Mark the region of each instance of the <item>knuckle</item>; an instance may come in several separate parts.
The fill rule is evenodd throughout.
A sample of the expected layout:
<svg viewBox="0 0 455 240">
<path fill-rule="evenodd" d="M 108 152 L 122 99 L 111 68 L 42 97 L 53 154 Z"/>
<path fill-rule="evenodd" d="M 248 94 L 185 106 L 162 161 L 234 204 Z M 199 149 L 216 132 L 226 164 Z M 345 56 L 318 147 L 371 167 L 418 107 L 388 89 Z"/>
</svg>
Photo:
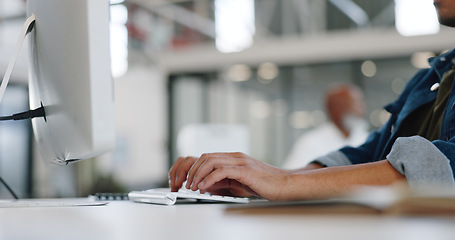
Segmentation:
<svg viewBox="0 0 455 240">
<path fill-rule="evenodd" d="M 209 156 L 211 154 L 207 153 L 203 153 L 200 158 L 204 158 Z"/>
<path fill-rule="evenodd" d="M 234 155 L 239 158 L 245 158 L 247 155 L 245 153 L 241 152 L 235 152 Z"/>
<path fill-rule="evenodd" d="M 213 161 L 213 159 L 217 158 L 210 154 L 203 154 L 203 157 L 200 158 L 203 159 L 204 162 L 209 162 Z"/>
<path fill-rule="evenodd" d="M 217 168 L 219 172 L 222 172 L 223 173 L 227 171 L 228 169 L 228 167 L 223 165 L 221 166 L 220 166 Z"/>
<path fill-rule="evenodd" d="M 203 161 L 207 161 L 213 158 L 213 154 L 209 153 L 204 153 L 204 155 L 203 153 L 199 159 Z"/>
<path fill-rule="evenodd" d="M 186 161 L 186 157 L 178 157 L 177 162 L 176 160 L 176 164 L 180 164 L 179 165 L 185 162 Z"/>
</svg>

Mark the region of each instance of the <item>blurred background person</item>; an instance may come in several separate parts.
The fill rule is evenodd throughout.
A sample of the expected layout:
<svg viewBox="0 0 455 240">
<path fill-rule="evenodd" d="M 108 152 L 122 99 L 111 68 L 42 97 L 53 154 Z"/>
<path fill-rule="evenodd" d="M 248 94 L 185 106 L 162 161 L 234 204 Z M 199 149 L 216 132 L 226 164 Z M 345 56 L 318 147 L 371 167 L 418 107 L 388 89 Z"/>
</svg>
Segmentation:
<svg viewBox="0 0 455 240">
<path fill-rule="evenodd" d="M 362 91 L 356 86 L 348 84 L 338 84 L 331 87 L 326 91 L 324 101 L 325 109 L 330 121 L 324 123 L 302 135 L 295 143 L 283 165 L 284 168 L 291 169 L 300 168 L 305 166 L 316 158 L 347 145 L 355 147 L 358 146 L 365 141 L 368 135 L 368 124 L 364 117 L 365 115 L 365 105 Z"/>
</svg>

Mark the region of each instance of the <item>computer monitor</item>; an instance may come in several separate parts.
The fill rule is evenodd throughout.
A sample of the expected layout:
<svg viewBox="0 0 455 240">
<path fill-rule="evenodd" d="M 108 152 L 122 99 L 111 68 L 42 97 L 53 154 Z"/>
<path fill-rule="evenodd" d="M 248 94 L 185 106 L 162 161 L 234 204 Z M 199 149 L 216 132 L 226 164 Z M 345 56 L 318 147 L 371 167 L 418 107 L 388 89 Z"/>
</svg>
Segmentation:
<svg viewBox="0 0 455 240">
<path fill-rule="evenodd" d="M 29 84 L 30 108 L 35 109 L 44 105 L 46 118 L 32 118 L 32 125 L 38 149 L 43 159 L 58 164 L 65 165 L 71 162 L 94 157 L 109 151 L 114 147 L 115 138 L 114 127 L 114 107 L 113 84 L 110 65 L 109 30 L 109 0 L 27 0 L 27 16 L 35 15 L 35 24 L 33 29 L 28 35 L 29 43 Z"/>
</svg>

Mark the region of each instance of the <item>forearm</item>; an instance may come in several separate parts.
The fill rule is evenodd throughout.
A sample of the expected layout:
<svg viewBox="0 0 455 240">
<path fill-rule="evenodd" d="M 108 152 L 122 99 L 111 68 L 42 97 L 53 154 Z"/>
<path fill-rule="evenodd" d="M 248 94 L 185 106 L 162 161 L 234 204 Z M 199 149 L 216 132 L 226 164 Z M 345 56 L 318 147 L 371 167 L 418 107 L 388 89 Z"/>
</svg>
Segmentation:
<svg viewBox="0 0 455 240">
<path fill-rule="evenodd" d="M 209 191 L 227 190 L 231 194 L 245 196 L 246 193 L 262 197 L 271 201 L 285 201 L 330 198 L 344 193 L 359 185 L 386 185 L 401 180 L 405 180 L 404 176 L 393 168 L 387 160 L 377 162 L 355 165 L 320 168 L 323 166 L 313 164 L 307 168 L 293 171 L 280 169 L 252 158 L 242 153 L 213 153 L 211 154 L 203 154 L 199 159 L 191 158 L 180 158 L 170 171 L 171 187 L 176 188 L 186 179 L 188 187 L 192 190 L 199 190 L 203 193 Z M 312 170 L 308 168 L 317 168 Z"/>
<path fill-rule="evenodd" d="M 382 161 L 364 164 L 323 168 L 312 170 L 307 170 L 303 169 L 291 172 L 285 189 L 280 192 L 279 200 L 319 199 L 334 197 L 347 192 L 360 185 L 388 185 L 401 180 L 405 180 L 405 176 L 394 169 L 386 159 Z"/>
<path fill-rule="evenodd" d="M 318 163 L 311 163 L 306 166 L 302 168 L 293 170 L 288 170 L 291 172 L 295 174 L 302 173 L 303 173 L 309 170 L 313 170 L 317 169 L 324 168 L 324 166 Z"/>
</svg>

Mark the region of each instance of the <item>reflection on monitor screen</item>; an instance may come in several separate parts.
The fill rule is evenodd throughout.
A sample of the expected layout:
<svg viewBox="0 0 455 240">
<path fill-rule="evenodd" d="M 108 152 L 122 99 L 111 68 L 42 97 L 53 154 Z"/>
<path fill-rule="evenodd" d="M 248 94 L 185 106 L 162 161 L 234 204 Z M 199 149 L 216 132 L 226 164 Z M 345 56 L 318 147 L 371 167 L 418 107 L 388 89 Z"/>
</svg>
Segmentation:
<svg viewBox="0 0 455 240">
<path fill-rule="evenodd" d="M 105 0 L 27 0 L 27 15 L 35 15 L 35 27 L 29 34 L 29 59 L 30 73 L 29 80 L 30 108 L 34 109 L 43 105 L 46 113 L 46 118 L 38 118 L 32 119 L 33 129 L 39 152 L 44 160 L 59 164 L 66 164 L 79 160 L 95 157 L 112 149 L 115 141 L 114 124 L 114 107 L 113 84 L 110 65 L 109 32 L 109 1 Z"/>
</svg>

